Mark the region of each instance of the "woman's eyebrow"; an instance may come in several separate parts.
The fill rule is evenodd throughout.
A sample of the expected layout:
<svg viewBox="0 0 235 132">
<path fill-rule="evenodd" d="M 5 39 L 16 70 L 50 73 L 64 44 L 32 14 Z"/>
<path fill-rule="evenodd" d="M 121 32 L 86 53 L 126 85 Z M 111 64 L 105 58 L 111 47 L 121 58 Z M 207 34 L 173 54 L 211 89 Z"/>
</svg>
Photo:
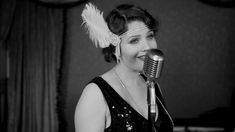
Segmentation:
<svg viewBox="0 0 235 132">
<path fill-rule="evenodd" d="M 134 35 L 127 37 L 129 38 L 134 37 L 138 37 L 142 35 L 136 34 L 138 35 Z"/>
<path fill-rule="evenodd" d="M 137 38 L 141 36 L 142 35 L 133 35 L 131 36 L 130 36 L 126 39 L 129 40 L 133 38 Z"/>
</svg>

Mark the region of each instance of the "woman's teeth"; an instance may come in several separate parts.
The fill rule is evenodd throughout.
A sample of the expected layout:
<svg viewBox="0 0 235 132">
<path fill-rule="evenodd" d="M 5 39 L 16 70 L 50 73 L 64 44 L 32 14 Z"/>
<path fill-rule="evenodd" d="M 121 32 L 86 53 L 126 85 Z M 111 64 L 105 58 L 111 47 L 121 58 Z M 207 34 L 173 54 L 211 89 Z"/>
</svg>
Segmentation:
<svg viewBox="0 0 235 132">
<path fill-rule="evenodd" d="M 144 61 L 145 57 L 146 56 L 139 56 L 138 58 L 143 61 Z"/>
</svg>

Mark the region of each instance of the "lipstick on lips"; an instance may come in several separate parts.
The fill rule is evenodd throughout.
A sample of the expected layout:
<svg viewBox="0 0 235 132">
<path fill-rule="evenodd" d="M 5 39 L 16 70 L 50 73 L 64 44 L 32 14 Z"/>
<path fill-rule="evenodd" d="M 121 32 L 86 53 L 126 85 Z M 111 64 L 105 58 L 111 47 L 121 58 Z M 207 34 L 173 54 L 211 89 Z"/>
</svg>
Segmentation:
<svg viewBox="0 0 235 132">
<path fill-rule="evenodd" d="M 145 55 L 141 55 L 136 58 L 138 58 L 143 61 L 145 60 Z"/>
</svg>

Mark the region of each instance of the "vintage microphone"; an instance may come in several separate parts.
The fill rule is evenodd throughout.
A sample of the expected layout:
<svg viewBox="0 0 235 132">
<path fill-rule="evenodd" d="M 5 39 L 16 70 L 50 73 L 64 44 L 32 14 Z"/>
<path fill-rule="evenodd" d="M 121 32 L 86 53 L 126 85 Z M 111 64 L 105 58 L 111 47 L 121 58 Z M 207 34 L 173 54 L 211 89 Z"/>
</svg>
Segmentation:
<svg viewBox="0 0 235 132">
<path fill-rule="evenodd" d="M 155 127 L 153 126 L 155 121 L 156 113 L 156 98 L 155 87 L 155 83 L 154 83 L 156 79 L 160 77 L 163 65 L 164 60 L 164 56 L 161 50 L 157 49 L 150 49 L 145 52 L 147 52 L 145 58 L 144 62 L 143 71 L 144 74 L 147 78 L 147 94 L 148 112 L 148 119 L 151 123 L 151 126 L 152 132 L 156 132 Z"/>
</svg>

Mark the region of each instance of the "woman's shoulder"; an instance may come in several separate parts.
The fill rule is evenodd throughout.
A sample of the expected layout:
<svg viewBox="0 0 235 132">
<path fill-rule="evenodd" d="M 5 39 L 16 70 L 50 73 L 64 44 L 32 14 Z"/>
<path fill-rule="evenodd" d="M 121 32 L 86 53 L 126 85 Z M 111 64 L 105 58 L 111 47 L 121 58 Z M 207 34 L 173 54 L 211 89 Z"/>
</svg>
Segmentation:
<svg viewBox="0 0 235 132">
<path fill-rule="evenodd" d="M 82 99 L 86 99 L 86 101 L 98 100 L 103 99 L 103 95 L 99 87 L 96 83 L 92 82 L 91 82 L 87 84 L 84 88 L 82 92 L 82 94 L 80 98 L 80 100 Z"/>
<path fill-rule="evenodd" d="M 76 114 L 82 116 L 86 116 L 81 114 L 87 113 L 85 114 L 88 115 L 94 113 L 94 111 L 96 112 L 100 111 L 98 112 L 104 113 L 105 111 L 106 106 L 104 98 L 102 93 L 99 87 L 94 83 L 88 83 L 84 88 L 77 104 L 76 109 Z M 87 114 L 88 113 L 90 114 Z"/>
<path fill-rule="evenodd" d="M 109 71 L 105 73 L 98 76 L 96 76 L 92 79 L 91 80 L 89 83 L 87 83 L 83 90 L 82 94 L 80 98 L 90 98 L 88 99 L 92 98 L 92 100 L 100 99 L 104 99 L 104 97 L 102 91 L 100 87 L 102 87 L 99 82 L 106 81 L 108 80 L 108 82 L 110 78 L 110 74 Z"/>
<path fill-rule="evenodd" d="M 75 124 L 77 131 L 90 130 L 88 131 L 103 130 L 104 123 L 105 121 L 106 109 L 107 109 L 105 101 L 101 91 L 98 86 L 94 83 L 88 83 L 83 90 L 76 107 L 75 112 Z M 94 127 L 89 127 L 92 126 Z"/>
</svg>

